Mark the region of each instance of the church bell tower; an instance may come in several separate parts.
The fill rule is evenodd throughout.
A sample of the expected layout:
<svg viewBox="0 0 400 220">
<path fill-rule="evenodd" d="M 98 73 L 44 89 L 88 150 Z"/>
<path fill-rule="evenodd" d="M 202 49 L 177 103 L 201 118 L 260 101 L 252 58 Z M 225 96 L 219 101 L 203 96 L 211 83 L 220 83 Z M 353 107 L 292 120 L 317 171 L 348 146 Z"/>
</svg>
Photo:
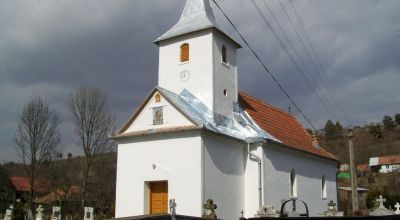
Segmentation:
<svg viewBox="0 0 400 220">
<path fill-rule="evenodd" d="M 237 63 L 236 50 L 241 47 L 217 22 L 212 10 L 209 0 L 187 0 L 182 14 L 178 22 L 170 29 L 154 42 L 159 46 L 159 62 L 158 85 L 159 86 L 172 92 L 179 94 L 185 89 L 194 95 L 207 106 L 210 110 L 214 112 L 214 118 L 218 121 L 222 116 L 230 118 L 233 113 L 233 105 L 237 100 L 238 93 L 237 72 Z"/>
</svg>

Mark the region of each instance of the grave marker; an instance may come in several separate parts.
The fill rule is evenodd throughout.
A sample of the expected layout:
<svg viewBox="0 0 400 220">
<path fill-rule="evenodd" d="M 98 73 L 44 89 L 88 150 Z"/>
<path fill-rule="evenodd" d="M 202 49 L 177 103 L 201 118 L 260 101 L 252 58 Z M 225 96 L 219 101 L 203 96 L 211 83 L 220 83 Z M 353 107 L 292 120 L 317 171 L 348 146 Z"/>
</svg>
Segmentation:
<svg viewBox="0 0 400 220">
<path fill-rule="evenodd" d="M 93 213 L 93 209 L 94 211 L 93 207 L 84 207 L 84 214 L 85 212 L 84 216 L 84 220 L 93 220 L 94 218 Z"/>
<path fill-rule="evenodd" d="M 397 202 L 395 206 L 396 209 L 395 214 L 400 215 L 400 204 Z"/>
</svg>

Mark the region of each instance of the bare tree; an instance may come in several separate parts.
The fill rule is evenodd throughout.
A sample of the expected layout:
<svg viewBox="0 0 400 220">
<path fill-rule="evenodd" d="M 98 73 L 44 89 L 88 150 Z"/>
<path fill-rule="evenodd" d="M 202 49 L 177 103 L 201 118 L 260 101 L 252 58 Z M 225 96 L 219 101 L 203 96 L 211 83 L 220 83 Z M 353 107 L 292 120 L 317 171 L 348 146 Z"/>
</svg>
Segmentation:
<svg viewBox="0 0 400 220">
<path fill-rule="evenodd" d="M 114 128 L 114 117 L 108 110 L 106 94 L 97 88 L 92 88 L 82 87 L 72 92 L 69 99 L 69 105 L 71 117 L 74 124 L 77 141 L 78 146 L 82 147 L 85 159 L 84 169 L 81 188 L 81 206 L 84 208 L 87 190 L 88 180 L 92 167 L 97 155 L 101 154 L 110 150 L 112 146 L 112 142 L 108 139 L 108 135 L 112 133 Z"/>
<path fill-rule="evenodd" d="M 39 97 L 34 97 L 29 103 L 25 105 L 21 115 L 20 116 L 15 138 L 16 147 L 17 153 L 24 165 L 24 171 L 29 178 L 30 190 L 28 200 L 28 204 L 33 213 L 33 201 L 36 188 L 41 186 L 37 186 L 37 179 L 43 166 L 58 150 L 58 148 L 61 138 L 58 128 L 60 122 L 59 117 L 56 112 L 50 110 L 49 105 L 46 101 Z"/>
</svg>

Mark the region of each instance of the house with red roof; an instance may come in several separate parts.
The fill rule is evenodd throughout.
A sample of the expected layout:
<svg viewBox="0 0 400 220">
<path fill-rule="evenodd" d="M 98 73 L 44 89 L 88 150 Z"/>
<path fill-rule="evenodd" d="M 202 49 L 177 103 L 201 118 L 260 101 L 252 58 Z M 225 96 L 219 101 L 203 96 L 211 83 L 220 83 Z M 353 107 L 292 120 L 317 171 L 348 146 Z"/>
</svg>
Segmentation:
<svg viewBox="0 0 400 220">
<path fill-rule="evenodd" d="M 371 157 L 369 161 L 369 166 L 373 172 L 385 173 L 389 173 L 393 172 L 400 171 L 400 155 L 387 155 L 389 156 Z"/>
<path fill-rule="evenodd" d="M 182 14 L 178 22 L 154 42 L 159 48 L 159 61 L 158 84 L 143 101 L 118 132 L 111 137 L 118 143 L 117 178 L 116 189 L 116 218 L 171 212 L 173 201 L 177 204 L 176 214 L 201 217 L 204 212 L 203 205 L 212 199 L 217 206 L 218 219 L 239 219 L 241 210 L 246 218 L 262 214 L 267 206 L 279 211 L 284 200 L 304 201 L 311 216 L 316 216 L 325 211 L 330 200 L 337 202 L 336 171 L 340 162 L 336 157 L 322 148 L 315 137 L 310 136 L 302 125 L 293 115 L 238 90 L 237 50 L 241 48 L 240 44 L 219 25 L 208 0 L 187 0 Z M 297 202 L 297 212 L 305 213 L 306 209 L 302 202 Z M 292 211 L 290 202 L 282 214 L 287 215 Z"/>
<path fill-rule="evenodd" d="M 18 176 L 11 176 L 10 178 L 12 183 L 16 190 L 16 197 L 17 199 L 26 200 L 29 195 L 31 187 L 30 184 L 30 179 L 26 177 Z M 45 194 L 49 191 L 49 188 L 46 182 L 47 181 L 39 180 L 35 180 L 33 185 L 34 191 L 37 196 L 41 196 Z"/>
</svg>

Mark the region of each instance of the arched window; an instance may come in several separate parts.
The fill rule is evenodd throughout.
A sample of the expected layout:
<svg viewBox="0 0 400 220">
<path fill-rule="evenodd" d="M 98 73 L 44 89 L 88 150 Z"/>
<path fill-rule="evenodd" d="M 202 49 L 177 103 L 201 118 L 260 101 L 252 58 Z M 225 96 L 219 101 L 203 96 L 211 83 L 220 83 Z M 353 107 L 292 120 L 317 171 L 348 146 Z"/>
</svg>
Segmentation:
<svg viewBox="0 0 400 220">
<path fill-rule="evenodd" d="M 327 198 L 327 194 L 326 183 L 325 175 L 322 175 L 321 184 L 321 195 L 322 199 L 326 199 Z"/>
<path fill-rule="evenodd" d="M 227 63 L 227 51 L 226 46 L 222 45 L 222 49 L 221 53 L 222 57 L 222 61 L 223 63 Z"/>
<path fill-rule="evenodd" d="M 180 60 L 181 62 L 185 62 L 189 61 L 189 44 L 185 43 L 186 44 L 182 44 L 180 48 L 181 52 L 180 55 Z"/>
<path fill-rule="evenodd" d="M 290 173 L 290 197 L 293 198 L 297 198 L 297 179 L 296 174 L 294 169 L 292 169 Z"/>
</svg>

